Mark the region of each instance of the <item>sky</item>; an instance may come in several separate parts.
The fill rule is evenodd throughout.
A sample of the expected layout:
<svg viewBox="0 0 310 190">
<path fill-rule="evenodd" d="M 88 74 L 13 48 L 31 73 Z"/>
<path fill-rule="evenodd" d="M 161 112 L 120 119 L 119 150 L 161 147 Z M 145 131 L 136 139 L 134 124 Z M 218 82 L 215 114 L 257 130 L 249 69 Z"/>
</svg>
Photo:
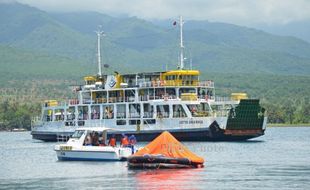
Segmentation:
<svg viewBox="0 0 310 190">
<path fill-rule="evenodd" d="M 224 22 L 248 26 L 258 25 L 262 24 L 269 25 L 283 25 L 296 22 L 310 21 L 310 0 L 14 0 L 16 1 L 33 6 L 46 11 L 59 12 L 93 11 L 104 13 L 110 15 L 117 16 L 121 15 L 132 16 L 148 20 L 161 19 L 173 19 L 181 15 L 188 20 L 207 20 L 217 22 Z M 9 0 L 0 0 L 1 1 L 11 1 Z"/>
</svg>

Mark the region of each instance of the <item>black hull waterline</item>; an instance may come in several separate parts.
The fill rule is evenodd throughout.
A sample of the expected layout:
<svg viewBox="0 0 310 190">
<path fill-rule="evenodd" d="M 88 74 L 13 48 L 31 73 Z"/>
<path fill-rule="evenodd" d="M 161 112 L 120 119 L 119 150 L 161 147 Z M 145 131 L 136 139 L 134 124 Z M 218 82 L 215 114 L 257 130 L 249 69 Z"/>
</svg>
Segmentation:
<svg viewBox="0 0 310 190">
<path fill-rule="evenodd" d="M 198 129 L 192 129 L 172 130 L 168 130 L 174 137 L 180 141 L 242 141 L 257 137 L 264 135 L 264 130 L 261 130 L 253 134 L 244 134 L 240 135 L 240 134 L 234 135 L 236 134 L 225 134 L 224 130 L 213 130 L 209 128 L 200 128 Z M 155 131 L 125 131 L 109 132 L 108 135 L 109 138 L 112 134 L 116 135 L 117 140 L 119 141 L 123 132 L 127 135 L 135 135 L 138 141 L 151 141 L 163 132 L 163 130 L 157 130 Z M 68 137 L 74 134 L 69 132 L 65 133 L 39 132 L 33 132 L 31 133 L 34 140 L 35 139 L 45 141 L 59 141 L 59 137 Z"/>
</svg>

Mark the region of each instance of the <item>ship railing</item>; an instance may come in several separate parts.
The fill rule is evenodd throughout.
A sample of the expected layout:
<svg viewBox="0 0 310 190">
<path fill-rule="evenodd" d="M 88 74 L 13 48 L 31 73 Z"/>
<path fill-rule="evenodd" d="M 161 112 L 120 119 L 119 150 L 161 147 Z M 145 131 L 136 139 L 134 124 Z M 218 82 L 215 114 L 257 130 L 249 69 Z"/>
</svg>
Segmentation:
<svg viewBox="0 0 310 190">
<path fill-rule="evenodd" d="M 43 107 L 64 107 L 68 104 L 67 103 L 66 101 L 57 101 L 55 104 L 51 105 L 49 105 L 48 103 L 44 103 L 40 105 Z"/>
<path fill-rule="evenodd" d="M 210 88 L 214 88 L 214 81 L 210 80 L 205 80 L 207 81 L 199 81 L 198 86 L 209 87 Z"/>
<path fill-rule="evenodd" d="M 77 99 L 69 99 L 68 102 L 69 105 L 75 105 L 79 104 L 79 100 Z"/>
<path fill-rule="evenodd" d="M 144 112 L 143 114 L 143 118 L 153 118 L 153 113 L 151 112 Z"/>
<path fill-rule="evenodd" d="M 84 104 L 91 104 L 95 102 L 94 100 L 88 99 L 83 99 L 82 102 Z"/>
<path fill-rule="evenodd" d="M 146 95 L 142 96 L 139 96 L 139 100 L 142 101 L 157 100 L 161 99 L 168 100 L 177 99 L 177 96 L 175 95 L 165 95 L 157 96 Z"/>
<path fill-rule="evenodd" d="M 216 96 L 215 99 L 216 102 L 225 102 L 232 101 L 231 97 L 222 97 Z"/>
<path fill-rule="evenodd" d="M 79 113 L 78 120 L 88 120 L 88 113 L 81 113 L 80 115 Z"/>
<path fill-rule="evenodd" d="M 153 87 L 152 84 L 152 82 L 151 81 L 143 82 L 145 81 L 141 82 L 138 83 L 139 87 Z"/>
<path fill-rule="evenodd" d="M 32 117 L 31 120 L 31 128 L 32 130 L 43 125 L 43 121 L 39 119 L 41 118 L 38 116 L 34 116 L 36 117 Z"/>
<path fill-rule="evenodd" d="M 147 95 L 142 95 L 144 96 L 139 96 L 139 100 L 142 101 L 148 101 L 149 100 L 149 96 Z"/>
<path fill-rule="evenodd" d="M 183 81 L 165 80 L 158 80 L 154 81 L 140 81 L 138 82 L 138 86 L 142 88 L 145 87 L 156 87 L 173 86 L 200 86 L 213 88 L 214 86 L 214 82 L 211 80 L 203 81 L 199 81 L 191 80 Z"/>
<path fill-rule="evenodd" d="M 140 113 L 134 112 L 129 112 L 129 118 L 140 118 Z"/>
<path fill-rule="evenodd" d="M 195 112 L 191 112 L 193 117 L 206 117 L 212 114 L 208 111 L 197 111 Z"/>
<path fill-rule="evenodd" d="M 124 102 L 124 99 L 121 97 L 109 97 L 108 100 L 109 103 Z"/>
<path fill-rule="evenodd" d="M 187 117 L 186 113 L 181 111 L 174 111 L 173 113 L 173 117 L 176 118 L 183 118 Z"/>
<path fill-rule="evenodd" d="M 208 101 L 209 100 L 215 100 L 215 97 L 214 96 L 206 95 L 200 95 L 199 94 L 198 99 L 203 100 L 203 99 Z"/>
<path fill-rule="evenodd" d="M 100 112 L 96 112 L 98 113 L 91 113 L 91 119 L 100 119 Z"/>
<path fill-rule="evenodd" d="M 125 97 L 125 102 L 134 102 L 135 101 L 135 97 L 133 96 L 128 96 L 130 97 Z"/>
<path fill-rule="evenodd" d="M 169 118 L 169 112 L 158 112 L 157 114 L 157 118 Z"/>
<path fill-rule="evenodd" d="M 124 112 L 120 112 L 116 114 L 117 118 L 118 119 L 122 119 L 126 118 L 126 113 Z"/>
<path fill-rule="evenodd" d="M 98 104 L 103 103 L 107 103 L 107 98 L 95 98 L 94 102 L 95 101 L 94 103 Z"/>
<path fill-rule="evenodd" d="M 229 111 L 224 109 L 220 110 L 217 110 L 212 112 L 213 117 L 227 117 L 229 113 Z"/>
</svg>

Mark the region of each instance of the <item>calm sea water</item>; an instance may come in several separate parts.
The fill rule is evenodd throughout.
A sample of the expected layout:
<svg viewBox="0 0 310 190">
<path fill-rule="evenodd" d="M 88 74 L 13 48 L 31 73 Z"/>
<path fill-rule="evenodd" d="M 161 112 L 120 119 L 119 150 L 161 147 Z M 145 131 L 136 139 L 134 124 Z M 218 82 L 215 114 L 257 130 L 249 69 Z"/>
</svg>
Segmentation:
<svg viewBox="0 0 310 190">
<path fill-rule="evenodd" d="M 199 155 L 206 159 L 205 168 L 195 169 L 167 170 L 128 170 L 126 162 L 73 162 L 57 161 L 56 155 L 53 148 L 56 143 L 48 143 L 32 140 L 29 132 L 7 133 L 9 132 L 0 132 L 0 189 L 109 189 L 113 188 L 120 189 L 209 189 L 310 189 L 310 128 L 298 127 L 288 128 L 268 128 L 265 136 L 246 142 L 200 142 L 196 143 L 188 142 L 183 143 Z"/>
</svg>

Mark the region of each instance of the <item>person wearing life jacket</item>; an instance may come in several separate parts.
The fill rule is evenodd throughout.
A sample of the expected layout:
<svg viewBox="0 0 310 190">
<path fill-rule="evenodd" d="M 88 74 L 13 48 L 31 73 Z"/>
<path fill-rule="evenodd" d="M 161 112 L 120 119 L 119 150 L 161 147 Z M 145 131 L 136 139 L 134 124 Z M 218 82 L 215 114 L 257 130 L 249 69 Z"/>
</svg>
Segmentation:
<svg viewBox="0 0 310 190">
<path fill-rule="evenodd" d="M 129 143 L 127 135 L 123 134 L 122 133 L 121 144 L 122 147 L 126 147 L 130 144 Z"/>
<path fill-rule="evenodd" d="M 108 144 L 113 147 L 117 146 L 116 145 L 116 139 L 114 133 L 111 138 L 109 140 Z"/>
</svg>

